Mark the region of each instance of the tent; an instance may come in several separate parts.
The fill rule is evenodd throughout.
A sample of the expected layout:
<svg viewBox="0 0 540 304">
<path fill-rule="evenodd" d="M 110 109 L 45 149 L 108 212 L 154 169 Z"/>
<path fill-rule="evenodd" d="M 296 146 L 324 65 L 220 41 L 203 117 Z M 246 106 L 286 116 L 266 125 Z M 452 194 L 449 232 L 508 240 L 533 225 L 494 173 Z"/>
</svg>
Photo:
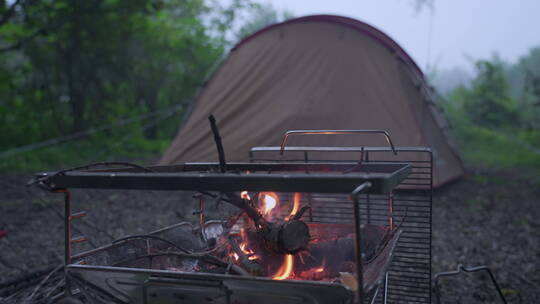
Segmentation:
<svg viewBox="0 0 540 304">
<path fill-rule="evenodd" d="M 388 131 L 396 146 L 426 146 L 432 149 L 434 157 L 434 185 L 438 186 L 462 175 L 464 171 L 462 163 L 446 133 L 447 129 L 446 121 L 437 108 L 421 70 L 400 46 L 385 34 L 373 27 L 357 20 L 334 15 L 318 15 L 298 18 L 269 26 L 247 37 L 237 44 L 202 89 L 174 140 L 159 162 L 161 165 L 190 161 L 217 161 L 217 153 L 207 118 L 211 113 L 216 116 L 225 149 L 227 161 L 248 161 L 250 147 L 279 145 L 286 131 L 297 129 L 382 129 Z M 289 140 L 291 145 L 342 146 L 384 146 L 385 140 L 375 136 L 339 136 L 297 136 Z"/>
</svg>

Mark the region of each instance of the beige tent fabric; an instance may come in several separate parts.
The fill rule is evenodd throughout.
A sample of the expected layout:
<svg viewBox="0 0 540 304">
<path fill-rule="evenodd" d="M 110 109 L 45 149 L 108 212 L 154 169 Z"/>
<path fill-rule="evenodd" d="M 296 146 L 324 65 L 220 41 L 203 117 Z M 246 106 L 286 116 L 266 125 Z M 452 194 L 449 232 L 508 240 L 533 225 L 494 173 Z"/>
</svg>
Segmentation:
<svg viewBox="0 0 540 304">
<path fill-rule="evenodd" d="M 420 89 L 424 84 L 422 76 L 410 62 L 406 62 L 394 42 L 376 30 L 360 22 L 335 16 L 339 22 L 302 18 L 271 27 L 248 39 L 233 51 L 200 94 L 188 118 L 159 163 L 170 164 L 191 161 L 217 161 L 217 154 L 207 117 L 213 113 L 217 120 L 226 154 L 227 161 L 249 161 L 249 149 L 254 146 L 278 146 L 286 130 L 302 129 L 383 129 L 389 132 L 396 146 L 426 146 L 433 149 L 435 158 L 434 184 L 438 185 L 463 175 L 463 167 L 457 154 L 453 151 L 433 115 L 429 101 Z M 371 135 L 351 135 L 291 137 L 289 146 L 382 146 L 387 145 L 383 137 Z M 335 157 L 337 155 L 321 155 L 321 159 Z M 351 159 L 351 155 L 340 155 L 336 157 Z M 358 30 L 358 26 L 363 26 L 365 33 Z M 383 44 L 380 37 L 388 40 Z M 374 36 L 370 31 L 382 36 Z"/>
</svg>

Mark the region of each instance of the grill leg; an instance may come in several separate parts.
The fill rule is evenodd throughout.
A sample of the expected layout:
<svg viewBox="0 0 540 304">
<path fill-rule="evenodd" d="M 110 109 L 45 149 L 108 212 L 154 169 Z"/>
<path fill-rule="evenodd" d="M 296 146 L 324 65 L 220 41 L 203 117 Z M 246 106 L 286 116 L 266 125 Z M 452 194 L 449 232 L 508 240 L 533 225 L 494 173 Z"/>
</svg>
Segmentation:
<svg viewBox="0 0 540 304">
<path fill-rule="evenodd" d="M 384 289 L 382 302 L 383 304 L 387 304 L 388 288 L 388 279 L 389 275 L 387 271 L 385 275 L 384 285 Z"/>
</svg>

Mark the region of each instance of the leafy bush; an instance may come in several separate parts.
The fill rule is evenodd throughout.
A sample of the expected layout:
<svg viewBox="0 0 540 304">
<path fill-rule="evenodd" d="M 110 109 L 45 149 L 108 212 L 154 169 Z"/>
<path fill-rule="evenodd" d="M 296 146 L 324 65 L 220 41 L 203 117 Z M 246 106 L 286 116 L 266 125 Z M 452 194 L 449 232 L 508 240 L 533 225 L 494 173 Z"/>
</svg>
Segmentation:
<svg viewBox="0 0 540 304">
<path fill-rule="evenodd" d="M 540 129 L 531 128 L 528 122 L 530 108 L 510 94 L 510 89 L 504 64 L 495 57 L 492 61 L 479 61 L 476 65 L 477 75 L 469 87 L 460 86 L 449 93 L 441 103 L 452 126 L 465 160 L 469 164 L 501 167 L 524 166 L 540 168 Z"/>
<path fill-rule="evenodd" d="M 69 0 L 43 1 L 19 0 L 0 2 L 0 126 L 0 153 L 18 147 L 106 126 L 125 120 L 179 107 L 185 109 L 223 54 L 228 45 L 227 32 L 236 21 L 236 14 L 249 5 L 249 0 L 232 0 L 229 6 L 220 6 L 211 0 L 172 0 L 168 1 L 138 0 L 73 1 Z M 177 130 L 182 113 L 177 111 L 170 119 L 162 120 L 160 115 L 122 125 L 80 140 L 7 158 L 0 158 L 0 170 L 32 169 L 106 159 L 113 155 L 128 157 L 147 157 L 148 153 L 161 151 Z"/>
</svg>

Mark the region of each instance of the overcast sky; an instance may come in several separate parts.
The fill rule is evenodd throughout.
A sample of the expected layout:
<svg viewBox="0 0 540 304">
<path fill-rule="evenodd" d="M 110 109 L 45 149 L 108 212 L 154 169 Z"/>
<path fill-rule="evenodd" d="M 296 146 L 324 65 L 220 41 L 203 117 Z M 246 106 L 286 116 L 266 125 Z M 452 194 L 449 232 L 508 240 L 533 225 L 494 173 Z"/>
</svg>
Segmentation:
<svg viewBox="0 0 540 304">
<path fill-rule="evenodd" d="M 414 0 L 261 0 L 261 2 L 270 2 L 277 10 L 289 10 L 296 16 L 316 14 L 333 14 L 342 15 L 358 19 L 377 27 L 398 42 L 415 60 L 423 70 L 428 63 L 438 69 L 447 69 L 459 66 L 472 70 L 470 59 L 487 59 L 496 51 L 504 60 L 515 61 L 532 47 L 540 45 L 540 0 L 435 0 L 433 15 L 430 10 L 425 8 L 419 12 L 414 11 Z M 432 31 L 430 44 L 430 21 Z"/>
</svg>

